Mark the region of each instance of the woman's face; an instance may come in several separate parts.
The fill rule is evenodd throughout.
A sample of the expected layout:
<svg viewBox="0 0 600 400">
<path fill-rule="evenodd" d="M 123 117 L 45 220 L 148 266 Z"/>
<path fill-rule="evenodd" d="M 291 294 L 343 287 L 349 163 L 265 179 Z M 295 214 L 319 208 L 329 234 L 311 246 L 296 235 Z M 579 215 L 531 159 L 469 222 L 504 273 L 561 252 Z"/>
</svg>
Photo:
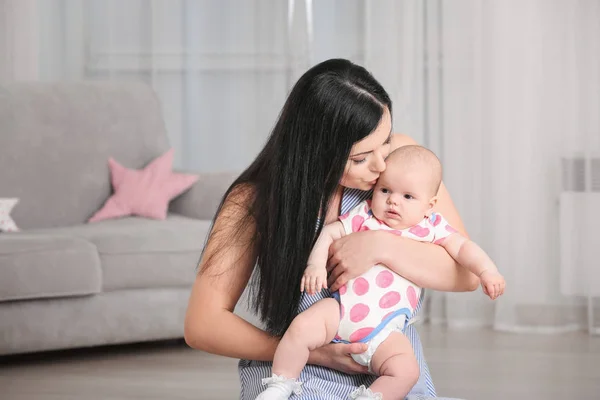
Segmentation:
<svg viewBox="0 0 600 400">
<path fill-rule="evenodd" d="M 342 186 L 354 189 L 369 190 L 373 188 L 380 174 L 386 169 L 385 159 L 390 152 L 391 132 L 391 116 L 387 107 L 377 128 L 370 134 L 362 140 L 354 144 L 350 153 L 343 176 L 340 182 Z"/>
</svg>

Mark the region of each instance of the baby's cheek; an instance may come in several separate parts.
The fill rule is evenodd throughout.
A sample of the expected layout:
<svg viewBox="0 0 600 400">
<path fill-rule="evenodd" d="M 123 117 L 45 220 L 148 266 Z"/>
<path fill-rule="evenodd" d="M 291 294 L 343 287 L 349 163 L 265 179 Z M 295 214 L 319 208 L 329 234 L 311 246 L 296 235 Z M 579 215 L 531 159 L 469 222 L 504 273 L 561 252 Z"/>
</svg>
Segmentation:
<svg viewBox="0 0 600 400">
<path fill-rule="evenodd" d="M 384 216 L 385 208 L 385 200 L 380 199 L 380 196 L 374 195 L 372 199 L 371 206 L 371 210 L 373 214 L 374 215 L 379 218 L 381 218 Z"/>
</svg>

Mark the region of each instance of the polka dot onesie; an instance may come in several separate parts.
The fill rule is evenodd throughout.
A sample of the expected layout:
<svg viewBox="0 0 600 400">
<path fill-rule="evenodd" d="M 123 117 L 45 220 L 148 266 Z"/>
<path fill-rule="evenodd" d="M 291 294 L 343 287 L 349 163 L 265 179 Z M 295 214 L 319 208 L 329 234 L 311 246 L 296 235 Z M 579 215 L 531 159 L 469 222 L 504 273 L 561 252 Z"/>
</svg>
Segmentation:
<svg viewBox="0 0 600 400">
<path fill-rule="evenodd" d="M 382 265 L 375 265 L 365 273 L 344 285 L 333 295 L 340 303 L 340 323 L 336 340 L 347 343 L 358 342 L 366 343 L 376 336 L 391 321 L 403 314 L 406 318 L 405 323 L 413 316 L 418 303 L 421 292 L 421 288 Z M 394 234 L 420 241 L 438 244 L 455 231 L 440 214 L 434 213 L 428 218 L 424 218 L 419 224 L 403 230 L 396 230 L 388 226 L 374 217 L 370 207 L 370 199 L 363 202 L 346 214 L 339 216 L 346 234 L 368 230 L 386 230 Z"/>
</svg>

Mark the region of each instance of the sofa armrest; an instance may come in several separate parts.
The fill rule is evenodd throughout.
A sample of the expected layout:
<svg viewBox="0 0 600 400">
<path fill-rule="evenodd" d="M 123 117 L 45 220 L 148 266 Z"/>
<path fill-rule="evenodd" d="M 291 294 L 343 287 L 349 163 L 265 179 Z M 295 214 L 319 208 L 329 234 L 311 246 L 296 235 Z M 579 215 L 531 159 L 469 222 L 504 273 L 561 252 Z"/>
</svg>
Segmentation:
<svg viewBox="0 0 600 400">
<path fill-rule="evenodd" d="M 206 220 L 212 220 L 220 202 L 227 189 L 239 175 L 239 172 L 221 172 L 217 173 L 200 173 L 198 181 L 188 190 L 173 200 L 169 206 L 169 211 L 191 218 Z M 175 171 L 185 173 L 195 173 L 188 171 Z"/>
</svg>

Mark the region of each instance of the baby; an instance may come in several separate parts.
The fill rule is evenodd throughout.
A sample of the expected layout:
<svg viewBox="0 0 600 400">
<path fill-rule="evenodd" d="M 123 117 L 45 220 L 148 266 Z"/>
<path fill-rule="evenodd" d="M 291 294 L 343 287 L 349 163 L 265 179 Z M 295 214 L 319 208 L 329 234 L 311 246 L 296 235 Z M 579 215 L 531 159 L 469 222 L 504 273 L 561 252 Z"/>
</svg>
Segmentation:
<svg viewBox="0 0 600 400">
<path fill-rule="evenodd" d="M 375 265 L 362 275 L 351 280 L 330 298 L 322 299 L 296 317 L 283 337 L 276 351 L 272 368 L 273 376 L 262 381 L 268 387 L 256 398 L 261 400 L 288 399 L 292 393 L 301 393 L 301 382 L 296 381 L 312 350 L 334 341 L 346 343 L 360 342 L 368 344 L 367 351 L 352 358 L 378 377 L 368 389 L 362 386 L 349 395 L 354 399 L 404 399 L 419 378 L 419 367 L 409 340 L 403 333 L 415 313 L 422 289 L 382 265 Z M 301 290 L 313 294 L 327 287 L 326 265 L 329 247 L 333 241 L 353 232 L 380 229 L 405 237 L 442 246 L 461 265 L 480 277 L 484 293 L 494 300 L 504 292 L 505 282 L 493 262 L 481 248 L 454 230 L 439 213 L 433 212 L 442 178 L 442 167 L 434 153 L 420 146 L 413 145 L 399 148 L 390 154 L 386 161 L 387 168 L 381 175 L 374 189 L 372 200 L 363 202 L 335 222 L 324 227 L 308 259 L 308 264 L 301 282 Z M 322 321 L 322 329 L 303 330 L 305 320 Z"/>
</svg>

